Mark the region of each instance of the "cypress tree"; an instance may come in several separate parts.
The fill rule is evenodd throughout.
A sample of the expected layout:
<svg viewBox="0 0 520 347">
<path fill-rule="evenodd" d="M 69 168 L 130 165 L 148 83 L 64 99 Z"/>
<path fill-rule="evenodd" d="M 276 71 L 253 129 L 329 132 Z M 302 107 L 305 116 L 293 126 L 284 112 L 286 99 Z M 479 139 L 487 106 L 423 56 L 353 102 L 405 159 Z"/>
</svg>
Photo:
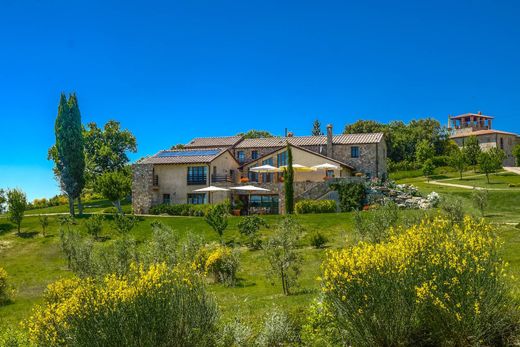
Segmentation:
<svg viewBox="0 0 520 347">
<path fill-rule="evenodd" d="M 81 121 L 81 117 L 77 101 L 76 94 L 71 94 L 67 102 L 66 97 L 62 92 L 59 102 L 58 113 L 55 124 L 56 147 L 57 159 L 56 165 L 59 173 L 60 182 L 62 189 L 67 195 L 69 199 L 69 210 L 71 215 L 74 216 L 74 199 L 79 198 L 85 184 L 84 173 L 85 167 L 84 148 L 84 144 Z"/>
<path fill-rule="evenodd" d="M 318 136 L 323 135 L 322 131 L 321 130 L 321 125 L 318 119 L 316 119 L 313 124 L 312 135 L 314 136 Z"/>
<path fill-rule="evenodd" d="M 290 145 L 288 142 L 287 147 L 287 167 L 284 172 L 284 177 L 285 199 L 285 210 L 286 214 L 293 214 L 294 210 L 294 188 L 293 184 L 294 178 L 293 162 L 292 155 L 292 150 Z"/>
</svg>

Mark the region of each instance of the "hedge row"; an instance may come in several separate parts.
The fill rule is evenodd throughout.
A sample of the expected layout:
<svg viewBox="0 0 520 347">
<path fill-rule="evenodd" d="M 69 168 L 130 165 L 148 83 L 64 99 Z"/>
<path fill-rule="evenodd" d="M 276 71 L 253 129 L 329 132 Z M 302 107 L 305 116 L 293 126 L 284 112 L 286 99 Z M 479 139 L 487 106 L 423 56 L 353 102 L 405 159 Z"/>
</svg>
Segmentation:
<svg viewBox="0 0 520 347">
<path fill-rule="evenodd" d="M 210 205 L 204 204 L 197 205 L 191 204 L 177 204 L 173 205 L 163 204 L 158 205 L 154 206 L 150 209 L 150 214 L 156 215 L 165 214 L 176 216 L 204 216 L 209 209 Z"/>
<path fill-rule="evenodd" d="M 332 213 L 336 212 L 336 202 L 333 200 L 301 200 L 296 203 L 295 207 L 295 211 L 297 214 L 320 213 Z"/>
</svg>

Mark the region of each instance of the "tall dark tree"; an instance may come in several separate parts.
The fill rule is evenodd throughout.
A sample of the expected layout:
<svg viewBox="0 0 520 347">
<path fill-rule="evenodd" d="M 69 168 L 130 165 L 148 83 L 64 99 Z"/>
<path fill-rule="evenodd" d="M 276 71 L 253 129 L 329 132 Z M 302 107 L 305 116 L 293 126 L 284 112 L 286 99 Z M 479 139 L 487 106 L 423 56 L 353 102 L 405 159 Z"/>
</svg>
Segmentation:
<svg viewBox="0 0 520 347">
<path fill-rule="evenodd" d="M 287 167 L 284 171 L 284 177 L 285 199 L 285 210 L 286 214 L 294 214 L 294 174 L 293 163 L 292 150 L 290 145 L 288 142 L 287 147 Z"/>
<path fill-rule="evenodd" d="M 478 164 L 480 155 L 482 151 L 479 144 L 478 140 L 476 136 L 470 136 L 464 140 L 464 146 L 462 150 L 464 154 L 467 161 L 468 165 L 473 166 L 474 169 L 477 164 Z"/>
<path fill-rule="evenodd" d="M 318 136 L 323 135 L 323 132 L 321 130 L 321 125 L 318 119 L 316 119 L 313 124 L 312 135 L 314 136 Z"/>
<path fill-rule="evenodd" d="M 71 94 L 67 100 L 65 94 L 61 93 L 60 100 L 58 109 L 58 113 L 55 124 L 55 132 L 56 140 L 55 149 L 49 149 L 49 155 L 55 162 L 58 175 L 62 190 L 66 193 L 69 199 L 69 210 L 72 217 L 75 213 L 74 208 L 74 200 L 78 197 L 78 203 L 81 215 L 81 203 L 80 196 L 85 184 L 85 178 L 84 174 L 85 170 L 84 141 L 82 130 L 81 119 L 77 98 L 75 94 Z"/>
</svg>

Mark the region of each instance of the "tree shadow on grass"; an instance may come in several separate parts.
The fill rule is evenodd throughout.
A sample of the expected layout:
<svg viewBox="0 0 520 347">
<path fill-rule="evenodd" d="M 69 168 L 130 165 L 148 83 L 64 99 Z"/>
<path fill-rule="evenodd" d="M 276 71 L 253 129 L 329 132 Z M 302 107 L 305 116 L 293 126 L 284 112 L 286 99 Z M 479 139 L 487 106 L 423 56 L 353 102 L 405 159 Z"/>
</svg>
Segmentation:
<svg viewBox="0 0 520 347">
<path fill-rule="evenodd" d="M 20 237 L 26 239 L 33 238 L 40 233 L 37 231 L 27 231 L 25 232 L 21 232 L 16 235 Z"/>
<path fill-rule="evenodd" d="M 10 223 L 0 223 L 0 236 L 7 233 L 13 229 L 14 229 L 14 225 Z"/>
</svg>

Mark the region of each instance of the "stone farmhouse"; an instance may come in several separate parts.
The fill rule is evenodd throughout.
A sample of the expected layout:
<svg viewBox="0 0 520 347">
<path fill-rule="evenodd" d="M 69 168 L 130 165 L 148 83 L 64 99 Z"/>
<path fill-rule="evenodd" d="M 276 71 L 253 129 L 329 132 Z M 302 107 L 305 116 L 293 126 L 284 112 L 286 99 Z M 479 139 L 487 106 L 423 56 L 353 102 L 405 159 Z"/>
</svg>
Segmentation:
<svg viewBox="0 0 520 347">
<path fill-rule="evenodd" d="M 296 171 L 294 187 L 296 200 L 304 198 L 318 199 L 325 198 L 332 193 L 329 188 L 330 182 L 340 180 L 355 180 L 370 178 L 386 178 L 387 174 L 386 159 L 387 151 L 383 133 L 333 135 L 332 125 L 327 125 L 327 135 L 313 136 L 294 136 L 290 133 L 285 137 L 250 139 L 239 136 L 195 138 L 181 149 L 162 150 L 152 156 L 142 158 L 133 165 L 132 203 L 134 212 L 140 214 L 146 214 L 152 206 L 159 204 L 191 204 L 216 203 L 230 197 L 228 192 L 215 192 L 210 195 L 195 191 L 201 188 L 212 186 L 227 188 L 239 185 L 254 185 L 268 190 L 263 192 L 245 193 L 235 192 L 234 200 L 239 199 L 247 206 L 257 208 L 259 213 L 278 213 L 283 210 L 284 203 L 283 184 L 283 174 L 278 172 L 262 173 L 251 171 L 252 168 L 268 164 L 277 168 L 287 164 L 287 143 L 291 145 L 293 156 L 293 164 L 298 164 L 307 168 L 323 164 L 331 164 L 332 169 Z"/>
<path fill-rule="evenodd" d="M 480 146 L 484 151 L 493 147 L 502 149 L 506 155 L 502 165 L 507 166 L 515 166 L 515 159 L 512 152 L 516 144 L 520 144 L 520 136 L 516 134 L 508 132 L 496 130 L 492 129 L 492 121 L 495 117 L 484 115 L 480 112 L 476 113 L 468 113 L 455 116 L 450 116 L 448 126 L 452 133 L 450 137 L 456 142 L 459 147 L 463 147 L 465 140 L 470 136 L 476 136 Z"/>
</svg>

